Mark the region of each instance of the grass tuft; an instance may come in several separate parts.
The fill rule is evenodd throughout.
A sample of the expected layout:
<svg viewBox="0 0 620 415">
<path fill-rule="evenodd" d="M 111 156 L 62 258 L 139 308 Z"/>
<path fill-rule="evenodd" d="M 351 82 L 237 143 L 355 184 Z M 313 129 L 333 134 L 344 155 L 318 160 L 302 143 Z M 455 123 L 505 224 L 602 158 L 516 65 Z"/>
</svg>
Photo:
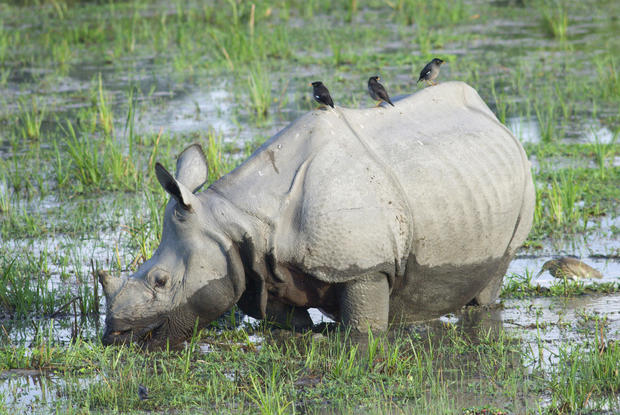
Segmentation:
<svg viewBox="0 0 620 415">
<path fill-rule="evenodd" d="M 255 118 L 258 123 L 264 122 L 267 118 L 271 102 L 271 84 L 263 65 L 257 63 L 252 69 L 248 77 L 248 87 L 250 102 L 250 107 Z"/>
<path fill-rule="evenodd" d="M 33 95 L 29 106 L 25 99 L 18 100 L 18 106 L 20 111 L 19 124 L 19 130 L 23 139 L 39 139 L 41 135 L 41 126 L 46 113 L 45 107 L 41 108 Z"/>
</svg>

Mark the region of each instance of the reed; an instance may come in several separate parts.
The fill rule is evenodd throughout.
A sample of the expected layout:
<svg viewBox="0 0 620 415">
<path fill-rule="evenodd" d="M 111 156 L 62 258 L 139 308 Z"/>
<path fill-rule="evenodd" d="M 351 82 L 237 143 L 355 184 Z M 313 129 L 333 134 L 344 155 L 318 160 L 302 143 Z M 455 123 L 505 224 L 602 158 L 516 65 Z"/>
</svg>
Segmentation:
<svg viewBox="0 0 620 415">
<path fill-rule="evenodd" d="M 271 83 L 269 77 L 265 71 L 263 65 L 260 64 L 253 67 L 248 77 L 248 89 L 250 101 L 250 107 L 255 120 L 259 123 L 264 122 L 267 118 L 271 104 Z"/>
<path fill-rule="evenodd" d="M 566 41 L 568 31 L 569 23 L 567 7 L 565 2 L 559 0 L 547 1 L 541 1 L 537 0 L 533 2 L 533 6 L 541 16 L 543 29 L 550 35 L 561 41 Z"/>
<path fill-rule="evenodd" d="M 18 100 L 18 106 L 20 111 L 19 124 L 19 128 L 22 138 L 27 140 L 30 139 L 39 139 L 41 135 L 41 126 L 46 114 L 46 108 L 40 106 L 33 95 L 29 104 L 25 99 Z"/>
</svg>

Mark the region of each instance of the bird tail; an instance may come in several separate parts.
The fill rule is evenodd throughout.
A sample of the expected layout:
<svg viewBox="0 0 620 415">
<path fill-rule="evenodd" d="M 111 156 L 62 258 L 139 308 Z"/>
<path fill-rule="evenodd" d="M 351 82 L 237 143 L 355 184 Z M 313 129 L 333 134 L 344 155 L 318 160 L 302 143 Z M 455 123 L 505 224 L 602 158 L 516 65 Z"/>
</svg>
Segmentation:
<svg viewBox="0 0 620 415">
<path fill-rule="evenodd" d="M 390 105 L 394 107 L 394 105 L 390 99 L 388 97 L 387 101 Z"/>
</svg>

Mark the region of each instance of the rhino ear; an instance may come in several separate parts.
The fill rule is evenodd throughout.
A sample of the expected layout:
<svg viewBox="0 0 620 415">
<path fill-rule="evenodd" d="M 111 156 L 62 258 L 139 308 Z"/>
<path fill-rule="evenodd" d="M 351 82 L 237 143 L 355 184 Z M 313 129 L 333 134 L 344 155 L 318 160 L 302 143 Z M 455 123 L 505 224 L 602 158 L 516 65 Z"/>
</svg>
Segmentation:
<svg viewBox="0 0 620 415">
<path fill-rule="evenodd" d="M 168 193 L 186 210 L 191 211 L 193 210 L 192 205 L 197 198 L 193 194 L 185 185 L 174 178 L 161 164 L 157 162 L 155 168 L 156 175 L 159 182 L 167 193 Z"/>
<path fill-rule="evenodd" d="M 176 179 L 186 187 L 194 194 L 208 179 L 208 168 L 205 156 L 201 146 L 198 144 L 193 144 L 185 149 L 177 159 L 176 172 Z"/>
</svg>

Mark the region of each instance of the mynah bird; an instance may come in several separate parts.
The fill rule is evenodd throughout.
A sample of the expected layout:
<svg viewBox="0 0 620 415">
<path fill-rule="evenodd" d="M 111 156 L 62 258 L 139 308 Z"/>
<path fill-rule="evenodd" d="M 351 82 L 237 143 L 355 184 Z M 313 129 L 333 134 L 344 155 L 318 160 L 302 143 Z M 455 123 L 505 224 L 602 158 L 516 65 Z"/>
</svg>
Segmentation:
<svg viewBox="0 0 620 415">
<path fill-rule="evenodd" d="M 440 70 L 440 66 L 444 63 L 443 59 L 435 58 L 425 66 L 420 73 L 419 79 L 418 79 L 417 83 L 423 80 L 427 82 L 430 85 L 435 85 L 434 79 L 438 76 Z"/>
<path fill-rule="evenodd" d="M 313 98 L 319 103 L 323 105 L 327 105 L 334 108 L 334 104 L 329 92 L 329 91 L 321 81 L 316 81 L 311 83 L 313 87 Z"/>
<path fill-rule="evenodd" d="M 371 76 L 368 81 L 368 91 L 372 99 L 378 101 L 377 106 L 379 106 L 382 102 L 386 102 L 393 106 L 395 105 L 392 103 L 386 90 L 382 84 L 378 82 L 381 78 L 378 76 Z"/>
</svg>

